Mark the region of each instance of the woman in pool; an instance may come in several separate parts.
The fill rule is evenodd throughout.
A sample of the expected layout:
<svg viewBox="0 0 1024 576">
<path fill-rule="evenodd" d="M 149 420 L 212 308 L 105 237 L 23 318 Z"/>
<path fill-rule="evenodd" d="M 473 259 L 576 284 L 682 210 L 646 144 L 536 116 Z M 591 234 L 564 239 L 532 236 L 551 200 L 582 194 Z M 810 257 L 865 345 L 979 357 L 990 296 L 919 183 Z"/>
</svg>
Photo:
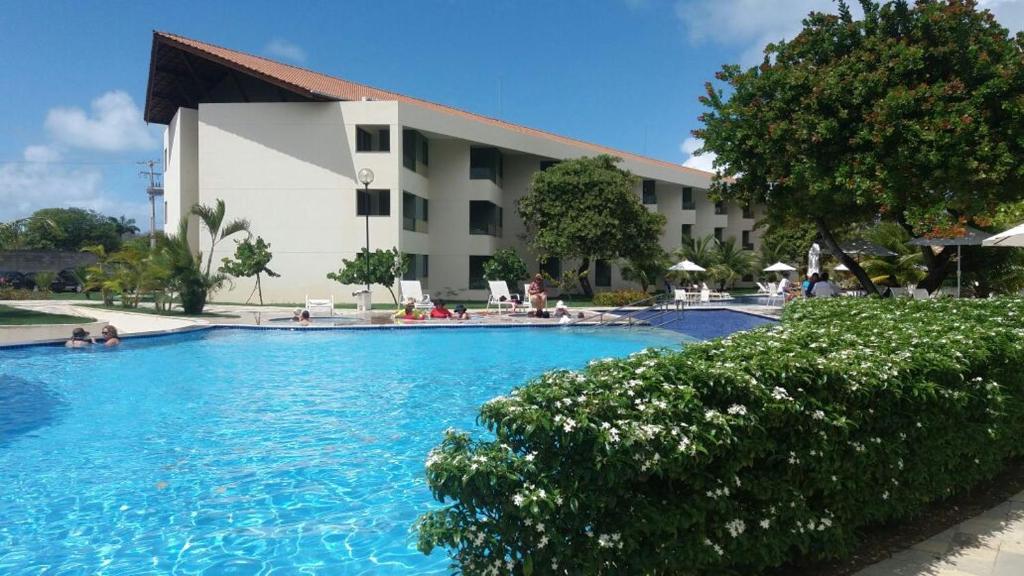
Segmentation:
<svg viewBox="0 0 1024 576">
<path fill-rule="evenodd" d="M 89 332 L 80 327 L 76 327 L 72 333 L 72 337 L 66 342 L 65 346 L 69 348 L 81 348 L 88 347 L 95 343 L 95 340 L 89 336 Z"/>
<path fill-rule="evenodd" d="M 121 342 L 116 327 L 108 324 L 100 331 L 104 339 L 104 346 L 109 347 L 118 346 Z"/>
<path fill-rule="evenodd" d="M 457 320 L 468 320 L 470 317 L 468 310 L 463 304 L 457 304 L 454 309 L 454 318 Z"/>
<path fill-rule="evenodd" d="M 398 311 L 394 316 L 396 319 L 403 320 L 422 320 L 423 316 L 415 310 L 415 304 L 412 302 L 406 302 L 404 309 Z"/>
<path fill-rule="evenodd" d="M 309 326 L 312 324 L 308 310 L 303 310 L 300 315 L 299 324 L 302 326 Z"/>
</svg>

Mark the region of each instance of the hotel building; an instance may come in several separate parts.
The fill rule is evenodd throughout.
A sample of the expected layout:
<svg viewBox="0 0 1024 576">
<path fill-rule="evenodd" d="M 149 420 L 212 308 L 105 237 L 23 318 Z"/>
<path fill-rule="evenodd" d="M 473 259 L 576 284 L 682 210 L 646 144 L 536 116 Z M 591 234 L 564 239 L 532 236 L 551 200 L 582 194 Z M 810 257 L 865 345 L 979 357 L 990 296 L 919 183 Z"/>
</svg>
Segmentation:
<svg viewBox="0 0 1024 576">
<path fill-rule="evenodd" d="M 640 178 L 636 191 L 641 202 L 668 219 L 660 241 L 666 250 L 678 249 L 684 237 L 714 234 L 754 250 L 759 241 L 752 210 L 707 199 L 710 173 L 557 135 L 363 85 L 172 34 L 154 32 L 144 120 L 167 126 L 164 138 L 164 231 L 175 234 L 179 221 L 193 204 L 226 201 L 227 219 L 248 218 L 254 232 L 271 244 L 271 268 L 282 277 L 263 280 L 263 295 L 267 302 L 301 302 L 306 295 L 350 302 L 359 286 L 343 286 L 325 277 L 339 268 L 343 258 L 354 259 L 365 244 L 365 213 L 369 213 L 370 250 L 397 248 L 413 257 L 406 278 L 422 280 L 424 290 L 435 297 L 485 299 L 488 293 L 482 275 L 483 262 L 499 248 L 514 247 L 534 272 L 542 267 L 524 240 L 525 229 L 515 210 L 517 200 L 527 193 L 531 175 L 563 159 L 608 153 L 622 158 L 620 165 Z M 591 266 L 591 283 L 596 291 L 636 286 L 621 279 L 617 263 L 600 261 Z M 242 279 L 215 297 L 222 301 L 243 301 L 252 289 L 252 280 Z M 190 242 L 206 254 L 210 242 L 193 215 L 189 229 Z M 542 269 L 554 275 L 575 264 L 549 259 Z M 366 195 L 356 173 L 370 168 L 375 176 Z M 213 260 L 234 254 L 233 241 L 219 243 Z M 388 290 L 375 285 L 373 302 L 392 302 Z"/>
</svg>

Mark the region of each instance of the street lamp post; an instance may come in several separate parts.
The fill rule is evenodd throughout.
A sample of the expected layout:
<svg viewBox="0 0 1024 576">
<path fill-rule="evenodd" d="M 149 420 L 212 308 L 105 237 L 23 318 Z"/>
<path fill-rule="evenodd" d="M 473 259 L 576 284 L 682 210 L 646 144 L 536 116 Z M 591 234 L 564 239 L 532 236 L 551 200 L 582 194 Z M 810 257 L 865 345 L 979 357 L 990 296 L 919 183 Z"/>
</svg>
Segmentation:
<svg viewBox="0 0 1024 576">
<path fill-rule="evenodd" d="M 357 177 L 364 186 L 364 209 L 366 228 L 366 250 L 365 255 L 366 277 L 366 291 L 370 294 L 370 265 L 369 242 L 369 221 L 370 205 L 369 186 L 374 180 L 374 172 L 368 168 L 364 168 L 358 171 Z"/>
</svg>

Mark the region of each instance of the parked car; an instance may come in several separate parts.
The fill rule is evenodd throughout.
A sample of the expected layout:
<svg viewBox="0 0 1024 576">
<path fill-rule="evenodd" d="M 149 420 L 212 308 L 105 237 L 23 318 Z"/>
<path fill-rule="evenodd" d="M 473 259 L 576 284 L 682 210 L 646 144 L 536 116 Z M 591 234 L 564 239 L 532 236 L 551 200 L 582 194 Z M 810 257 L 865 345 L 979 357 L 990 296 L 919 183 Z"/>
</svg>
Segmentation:
<svg viewBox="0 0 1024 576">
<path fill-rule="evenodd" d="M 6 287 L 18 289 L 26 288 L 26 278 L 24 274 L 16 271 L 0 271 L 0 287 Z"/>
</svg>

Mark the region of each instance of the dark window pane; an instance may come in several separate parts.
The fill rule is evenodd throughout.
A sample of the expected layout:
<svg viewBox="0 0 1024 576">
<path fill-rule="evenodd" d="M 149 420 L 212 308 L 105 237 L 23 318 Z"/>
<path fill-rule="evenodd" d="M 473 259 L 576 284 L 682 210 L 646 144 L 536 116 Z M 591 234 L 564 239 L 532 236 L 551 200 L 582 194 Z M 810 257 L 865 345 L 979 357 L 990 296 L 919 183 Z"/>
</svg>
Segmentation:
<svg viewBox="0 0 1024 576">
<path fill-rule="evenodd" d="M 502 208 L 491 202 L 487 201 L 470 201 L 470 220 L 469 233 L 473 235 L 487 235 L 499 237 L 502 235 L 502 226 L 503 212 Z"/>
<path fill-rule="evenodd" d="M 715 215 L 722 215 L 727 214 L 727 207 L 725 203 L 721 201 L 715 203 Z"/>
<path fill-rule="evenodd" d="M 751 206 L 747 205 L 743 207 L 743 218 L 747 219 L 751 219 L 754 217 L 753 213 L 753 209 Z"/>
<path fill-rule="evenodd" d="M 751 232 L 745 229 L 742 233 L 742 245 L 743 249 L 748 250 L 753 250 L 754 247 L 750 237 Z"/>
<path fill-rule="evenodd" d="M 724 228 L 719 227 L 715 227 L 717 228 L 714 228 L 714 237 L 715 237 L 717 241 L 721 242 L 723 240 Z"/>
<path fill-rule="evenodd" d="M 500 185 L 503 171 L 502 158 L 499 150 L 495 148 L 471 148 L 470 155 L 470 179 L 487 179 Z"/>
<path fill-rule="evenodd" d="M 417 132 L 408 129 L 403 131 L 403 166 L 408 169 L 414 171 L 416 170 L 416 152 L 417 142 L 416 138 Z"/>
<path fill-rule="evenodd" d="M 642 192 L 643 204 L 648 205 L 653 205 L 657 203 L 656 196 L 656 182 L 653 180 L 644 180 Z"/>
<path fill-rule="evenodd" d="M 487 288 L 487 283 L 484 277 L 484 263 L 492 257 L 490 256 L 469 256 L 469 289 L 483 289 Z"/>
<path fill-rule="evenodd" d="M 372 151 L 372 135 L 364 129 L 356 127 L 356 151 L 361 152 Z"/>
<path fill-rule="evenodd" d="M 558 279 L 561 278 L 561 267 L 559 258 L 555 257 L 550 257 L 540 264 L 540 272 L 552 278 Z"/>
<path fill-rule="evenodd" d="M 357 190 L 357 216 L 366 216 L 368 210 L 370 216 L 390 216 L 390 190 L 369 189 L 368 193 L 364 190 Z"/>
<path fill-rule="evenodd" d="M 695 203 L 693 197 L 693 189 L 689 187 L 684 187 L 682 190 L 682 210 L 695 210 Z"/>
<path fill-rule="evenodd" d="M 390 152 L 390 128 L 382 128 L 379 132 L 378 150 L 384 152 Z"/>
<path fill-rule="evenodd" d="M 541 160 L 540 163 L 540 171 L 545 171 L 550 168 L 562 162 L 558 160 Z"/>
<path fill-rule="evenodd" d="M 682 224 L 681 227 L 681 239 L 684 244 L 689 241 L 692 237 L 692 225 L 688 224 Z"/>
<path fill-rule="evenodd" d="M 429 140 L 421 135 L 419 137 L 421 145 L 421 160 L 424 165 L 429 165 Z"/>
<path fill-rule="evenodd" d="M 598 259 L 595 264 L 595 285 L 601 287 L 607 287 L 611 286 L 611 267 L 609 261 Z"/>
</svg>

